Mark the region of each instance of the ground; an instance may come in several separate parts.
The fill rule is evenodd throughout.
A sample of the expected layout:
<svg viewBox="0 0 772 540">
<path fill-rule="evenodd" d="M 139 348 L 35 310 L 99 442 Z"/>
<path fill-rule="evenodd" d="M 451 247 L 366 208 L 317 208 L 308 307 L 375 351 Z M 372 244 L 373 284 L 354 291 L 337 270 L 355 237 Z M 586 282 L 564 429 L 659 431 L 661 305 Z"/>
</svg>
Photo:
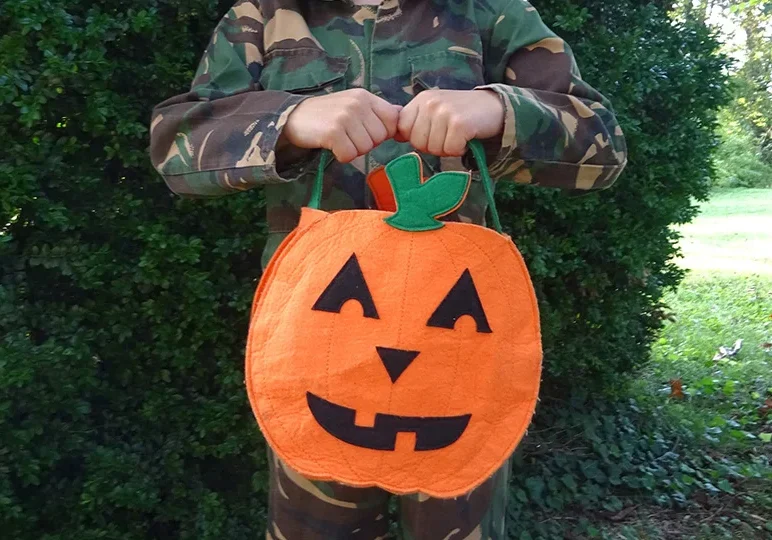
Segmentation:
<svg viewBox="0 0 772 540">
<path fill-rule="evenodd" d="M 681 228 L 682 235 L 680 265 L 690 271 L 679 289 L 666 297 L 671 316 L 653 350 L 653 360 L 633 387 L 632 393 L 640 399 L 660 399 L 669 418 L 678 419 L 704 440 L 703 450 L 712 463 L 727 464 L 726 475 L 714 475 L 711 486 L 716 490 L 696 491 L 682 509 L 665 508 L 640 501 L 634 506 L 625 501 L 625 509 L 633 508 L 614 525 L 598 525 L 598 537 L 658 539 L 772 538 L 772 481 L 769 464 L 772 459 L 772 280 L 772 189 L 735 189 L 717 192 L 703 205 L 697 219 Z M 686 477 L 700 477 L 699 471 L 681 465 Z M 719 350 L 722 345 L 729 354 L 740 339 L 743 346 L 734 354 L 724 355 Z"/>
</svg>

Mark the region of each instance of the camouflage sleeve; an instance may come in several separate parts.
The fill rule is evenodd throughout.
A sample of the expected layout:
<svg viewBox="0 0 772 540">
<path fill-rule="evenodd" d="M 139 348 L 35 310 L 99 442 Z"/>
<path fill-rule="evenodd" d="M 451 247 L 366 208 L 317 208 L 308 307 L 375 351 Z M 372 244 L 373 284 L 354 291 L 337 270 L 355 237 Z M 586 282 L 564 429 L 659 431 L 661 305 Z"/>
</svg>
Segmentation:
<svg viewBox="0 0 772 540">
<path fill-rule="evenodd" d="M 496 146 L 497 154 L 490 166 L 496 178 L 572 190 L 588 190 L 608 187 L 615 181 L 626 165 L 627 153 L 624 136 L 609 101 L 582 79 L 569 46 L 545 25 L 534 7 L 525 0 L 512 0 L 503 13 L 494 21 L 486 61 L 486 80 L 497 82 L 480 87 L 498 92 L 505 107 L 505 120 L 502 138 Z"/>
<path fill-rule="evenodd" d="M 309 165 L 308 160 L 301 160 L 291 169 L 282 170 L 281 164 L 277 168 L 277 146 L 282 130 L 290 113 L 305 98 L 280 91 L 263 91 L 259 84 L 263 53 L 263 17 L 256 0 L 240 0 L 220 21 L 201 60 L 189 92 L 171 98 L 154 107 L 150 130 L 150 151 L 152 163 L 174 193 L 190 197 L 214 197 L 249 189 L 261 184 L 291 181 Z"/>
</svg>

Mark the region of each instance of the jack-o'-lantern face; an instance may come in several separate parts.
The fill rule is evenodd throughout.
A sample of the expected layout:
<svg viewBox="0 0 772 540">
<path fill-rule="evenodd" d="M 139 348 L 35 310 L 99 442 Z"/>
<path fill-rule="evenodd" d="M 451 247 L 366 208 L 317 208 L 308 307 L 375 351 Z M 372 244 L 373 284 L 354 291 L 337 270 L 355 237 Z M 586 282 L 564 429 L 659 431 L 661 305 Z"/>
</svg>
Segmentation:
<svg viewBox="0 0 772 540">
<path fill-rule="evenodd" d="M 266 439 L 278 456 L 303 475 L 314 479 L 333 480 L 356 486 L 378 486 L 395 493 L 423 492 L 438 497 L 454 497 L 480 484 L 502 464 L 522 437 L 533 412 L 538 392 L 541 358 L 538 314 L 533 290 L 522 259 L 510 239 L 482 227 L 456 222 L 436 226 L 424 219 L 425 208 L 411 216 L 370 210 L 329 213 L 304 208 L 300 224 L 280 248 L 265 273 L 256 294 L 247 350 L 247 386 L 253 409 Z M 395 193 L 400 209 L 409 205 L 396 188 Z M 447 202 L 431 218 L 451 210 L 454 204 Z M 423 228 L 405 231 L 405 223 Z M 437 181 L 437 177 L 421 184 L 421 188 Z M 443 190 L 453 191 L 447 178 Z"/>
<path fill-rule="evenodd" d="M 464 432 L 471 417 L 470 413 L 452 416 L 416 416 L 375 413 L 373 427 L 359 426 L 355 423 L 357 411 L 331 402 L 309 391 L 307 395 L 309 409 L 318 423 L 329 433 L 340 440 L 356 446 L 378 450 L 395 450 L 397 433 L 415 433 L 415 451 L 438 450 L 456 442 Z M 458 319 L 464 315 L 473 318 L 476 332 L 487 334 L 492 332 L 469 270 L 465 269 L 461 276 L 425 323 L 429 327 L 442 328 L 453 330 Z M 359 303 L 364 317 L 379 319 L 377 310 L 355 253 L 348 260 L 321 295 L 312 309 L 338 314 L 346 302 L 353 300 Z M 398 380 L 419 356 L 421 351 L 375 346 L 375 350 L 392 384 L 397 384 Z"/>
</svg>

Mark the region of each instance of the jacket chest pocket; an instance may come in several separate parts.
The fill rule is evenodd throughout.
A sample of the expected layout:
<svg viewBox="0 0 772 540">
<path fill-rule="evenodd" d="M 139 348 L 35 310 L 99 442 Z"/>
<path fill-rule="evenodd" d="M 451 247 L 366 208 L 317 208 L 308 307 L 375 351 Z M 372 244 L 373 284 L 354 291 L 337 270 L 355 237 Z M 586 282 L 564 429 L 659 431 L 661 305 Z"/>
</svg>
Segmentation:
<svg viewBox="0 0 772 540">
<path fill-rule="evenodd" d="M 409 60 L 411 73 L 410 86 L 415 96 L 424 89 L 471 90 L 485 83 L 482 59 L 479 55 L 449 50 L 413 57 Z"/>
<path fill-rule="evenodd" d="M 262 90 L 276 90 L 305 95 L 321 95 L 346 89 L 346 74 L 348 70 L 350 59 L 346 57 L 337 57 L 331 56 L 319 49 L 307 48 L 303 49 L 275 49 L 267 53 L 264 59 L 264 64 L 259 79 Z"/>
</svg>

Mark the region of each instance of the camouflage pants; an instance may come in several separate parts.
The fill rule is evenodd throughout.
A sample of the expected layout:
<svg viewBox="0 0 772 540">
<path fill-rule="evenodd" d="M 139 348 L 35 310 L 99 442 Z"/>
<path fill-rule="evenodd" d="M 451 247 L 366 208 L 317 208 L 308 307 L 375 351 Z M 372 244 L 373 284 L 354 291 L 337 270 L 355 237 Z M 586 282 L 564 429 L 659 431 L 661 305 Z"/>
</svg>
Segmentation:
<svg viewBox="0 0 772 540">
<path fill-rule="evenodd" d="M 312 481 L 302 477 L 281 461 L 269 450 L 270 481 L 267 540 L 384 540 L 390 538 L 389 507 L 393 496 L 378 488 L 355 488 L 333 483 Z M 420 495 L 398 497 L 400 538 L 404 540 L 503 540 L 505 536 L 505 519 L 510 465 L 508 461 L 498 472 L 481 486 L 464 496 L 453 499 L 435 499 Z"/>
</svg>

